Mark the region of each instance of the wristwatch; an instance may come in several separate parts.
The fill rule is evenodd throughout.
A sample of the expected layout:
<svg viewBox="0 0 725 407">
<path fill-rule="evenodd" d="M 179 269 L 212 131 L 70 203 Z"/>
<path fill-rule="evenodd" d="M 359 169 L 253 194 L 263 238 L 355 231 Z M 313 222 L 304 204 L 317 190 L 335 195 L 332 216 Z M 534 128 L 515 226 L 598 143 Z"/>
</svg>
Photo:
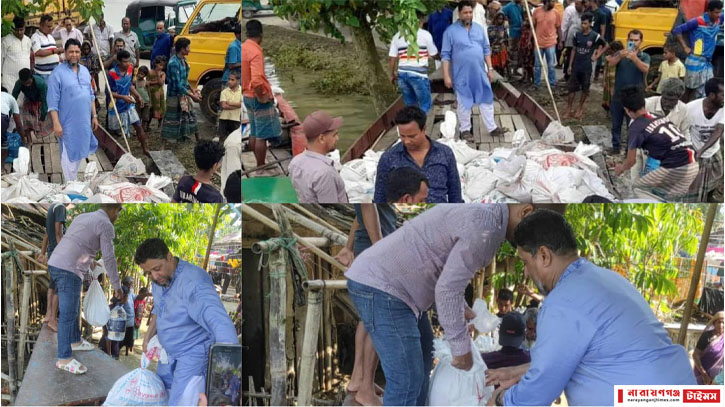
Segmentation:
<svg viewBox="0 0 725 407">
<path fill-rule="evenodd" d="M 499 392 L 495 400 L 495 405 L 498 406 L 504 406 L 503 400 L 502 399 L 505 392 L 506 391 Z"/>
<path fill-rule="evenodd" d="M 97 114 L 92 114 L 92 118 L 97 118 Z"/>
</svg>

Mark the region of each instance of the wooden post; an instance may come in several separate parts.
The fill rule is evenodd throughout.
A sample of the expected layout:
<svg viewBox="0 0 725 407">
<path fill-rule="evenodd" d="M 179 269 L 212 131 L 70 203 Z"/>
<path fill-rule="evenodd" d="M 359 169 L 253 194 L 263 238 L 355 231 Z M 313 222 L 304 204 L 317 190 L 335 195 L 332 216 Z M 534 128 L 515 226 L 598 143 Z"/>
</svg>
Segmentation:
<svg viewBox="0 0 725 407">
<path fill-rule="evenodd" d="M 279 248 L 270 253 L 270 257 L 268 269 L 270 284 L 269 336 L 270 358 L 271 392 L 272 397 L 271 404 L 279 406 L 286 405 L 286 349 L 285 345 L 286 321 L 286 284 L 287 264 L 285 260 L 285 253 L 283 249 Z"/>
<path fill-rule="evenodd" d="M 25 274 L 23 276 L 23 291 L 21 307 L 20 335 L 18 349 L 18 380 L 22 380 L 24 375 L 25 353 L 25 348 L 28 322 L 32 279 L 31 275 Z"/>
<path fill-rule="evenodd" d="M 8 255 L 3 256 L 4 267 L 3 268 L 5 304 L 5 309 L 7 328 L 7 351 L 8 377 L 10 396 L 13 400 L 16 394 L 16 366 L 15 331 L 15 306 L 13 293 L 14 277 L 15 270 L 12 257 Z"/>
<path fill-rule="evenodd" d="M 686 339 L 688 326 L 691 314 L 695 295 L 698 287 L 703 266 L 713 222 L 719 205 L 717 204 L 709 204 L 704 227 L 701 237 L 700 243 L 696 260 L 695 269 L 692 275 L 684 312 L 678 336 L 678 343 L 684 346 Z"/>
<path fill-rule="evenodd" d="M 307 310 L 301 360 L 301 364 L 299 376 L 298 406 L 307 406 L 312 404 L 312 384 L 314 372 L 316 354 L 320 324 L 320 319 L 321 301 L 322 293 L 317 290 L 308 291 Z"/>
<path fill-rule="evenodd" d="M 205 256 L 202 267 L 206 271 L 207 269 L 211 247 L 213 242 L 214 234 L 221 208 L 221 204 L 216 204 L 217 206 L 215 216 L 211 227 L 209 233 L 208 239 L 208 243 Z"/>
</svg>

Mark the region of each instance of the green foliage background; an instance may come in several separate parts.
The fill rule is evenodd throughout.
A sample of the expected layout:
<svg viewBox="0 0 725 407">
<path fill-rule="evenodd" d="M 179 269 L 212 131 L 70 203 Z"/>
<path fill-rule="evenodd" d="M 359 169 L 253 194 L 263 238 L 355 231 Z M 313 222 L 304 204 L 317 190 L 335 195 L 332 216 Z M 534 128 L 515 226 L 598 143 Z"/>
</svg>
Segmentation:
<svg viewBox="0 0 725 407">
<path fill-rule="evenodd" d="M 3 0 L 1 4 L 2 22 L 2 36 L 4 36 L 13 30 L 12 15 L 25 17 L 36 14 L 42 14 L 52 5 L 57 10 L 61 10 L 62 3 L 58 0 L 32 0 L 28 1 L 18 0 Z M 67 9 L 79 12 L 85 22 L 92 16 L 99 16 L 102 12 L 104 4 L 104 0 L 66 0 Z"/>
<path fill-rule="evenodd" d="M 208 242 L 208 235 L 218 205 L 210 204 L 127 204 L 114 225 L 116 234 L 114 241 L 115 252 L 121 277 L 138 275 L 142 283 L 147 284 L 141 270 L 132 262 L 137 246 L 146 239 L 157 237 L 164 240 L 172 253 L 182 259 L 201 266 Z M 223 205 L 219 217 L 215 233 L 215 240 L 234 231 L 241 234 L 241 228 L 238 215 L 230 205 Z M 100 208 L 97 204 L 76 205 L 69 213 L 70 225 L 74 217 L 81 213 L 91 212 Z"/>
</svg>

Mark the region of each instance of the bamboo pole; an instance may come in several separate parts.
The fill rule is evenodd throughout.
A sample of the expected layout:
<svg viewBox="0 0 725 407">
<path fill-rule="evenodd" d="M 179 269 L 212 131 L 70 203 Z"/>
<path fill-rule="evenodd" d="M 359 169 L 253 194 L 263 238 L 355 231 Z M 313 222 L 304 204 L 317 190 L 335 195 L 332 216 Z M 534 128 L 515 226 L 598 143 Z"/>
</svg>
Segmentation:
<svg viewBox="0 0 725 407">
<path fill-rule="evenodd" d="M 124 127 L 117 109 L 117 107 L 112 95 L 112 91 L 108 82 L 108 80 L 104 80 L 108 94 L 111 99 L 109 102 L 110 106 L 113 108 L 116 117 L 119 122 L 119 125 L 123 139 L 130 154 L 131 151 L 124 128 Z M 94 23 L 89 21 L 90 31 L 93 38 L 93 43 L 96 50 L 96 55 L 98 56 L 100 64 L 102 70 L 103 78 L 107 78 L 105 67 L 101 58 L 101 55 L 94 29 L 93 28 Z"/>
<path fill-rule="evenodd" d="M 26 259 L 27 260 L 32 262 L 39 266 L 47 268 L 47 266 L 37 261 L 37 260 L 21 251 L 19 251 L 20 256 Z M 10 245 L 4 242 L 2 242 L 2 247 L 8 248 L 9 250 L 10 246 Z"/>
<path fill-rule="evenodd" d="M 347 236 L 343 234 L 335 232 L 326 227 L 321 225 L 316 222 L 298 214 L 287 207 L 282 206 L 288 218 L 293 222 L 297 223 L 306 228 L 327 238 L 332 242 L 343 247 L 347 242 Z"/>
<path fill-rule="evenodd" d="M 221 208 L 221 204 L 216 204 L 216 211 L 214 219 L 211 227 L 209 233 L 208 239 L 208 243 L 205 256 L 202 267 L 205 270 L 207 270 L 211 247 L 213 243 L 214 234 L 215 230 L 218 220 Z"/>
<path fill-rule="evenodd" d="M 30 299 L 32 279 L 31 275 L 25 274 L 23 276 L 23 293 L 21 307 L 20 335 L 18 349 L 18 380 L 22 380 L 24 375 L 25 353 L 25 349 L 28 321 L 29 315 Z"/>
<path fill-rule="evenodd" d="M 709 204 L 706 216 L 705 224 L 701 238 L 696 260 L 695 269 L 692 275 L 684 312 L 678 336 L 678 343 L 684 346 L 686 339 L 688 326 L 692 311 L 694 300 L 702 272 L 706 252 L 709 241 L 713 223 L 719 204 Z"/>
<path fill-rule="evenodd" d="M 324 291 L 323 304 L 325 313 L 324 324 L 325 347 L 323 348 L 324 352 L 326 374 L 325 391 L 332 391 L 333 368 L 332 370 L 333 362 L 332 348 L 333 342 L 331 327 L 332 314 L 331 307 L 331 291 Z"/>
<path fill-rule="evenodd" d="M 320 324 L 321 292 L 317 290 L 308 291 L 307 308 L 300 369 L 299 378 L 298 406 L 308 406 L 312 404 L 312 392 L 313 376 L 315 373 L 316 354 Z"/>
<path fill-rule="evenodd" d="M 270 283 L 269 334 L 270 360 L 271 390 L 271 404 L 279 406 L 285 404 L 286 390 L 286 356 L 285 352 L 286 314 L 285 300 L 286 296 L 286 284 L 287 264 L 285 260 L 285 252 L 279 247 L 270 253 L 270 257 L 268 269 Z"/>
<path fill-rule="evenodd" d="M 320 224 L 335 232 L 344 236 L 345 234 L 337 228 L 329 223 L 306 208 L 302 205 L 298 204 L 292 204 L 292 206 L 299 210 L 303 214 L 316 221 Z"/>
<path fill-rule="evenodd" d="M 303 288 L 311 291 L 316 290 L 322 290 L 327 289 L 338 290 L 347 288 L 347 280 L 308 280 L 303 283 Z"/>
<path fill-rule="evenodd" d="M 323 258 L 329 263 L 344 272 L 348 269 L 331 256 L 313 245 L 306 242 L 306 241 L 296 234 L 292 233 L 299 243 L 306 247 L 315 254 Z M 257 211 L 247 204 L 242 204 L 243 213 L 253 218 L 261 223 L 277 232 L 281 232 L 281 231 L 278 225 L 264 215 Z"/>
<path fill-rule="evenodd" d="M 8 375 L 9 388 L 10 392 L 10 397 L 14 400 L 16 393 L 16 379 L 17 381 L 16 371 L 15 327 L 15 306 L 13 293 L 14 275 L 15 274 L 13 260 L 10 256 L 3 258 L 4 266 L 4 280 L 5 302 L 5 309 L 7 329 L 7 353 Z"/>
<path fill-rule="evenodd" d="M 539 46 L 535 28 L 533 24 L 532 14 L 529 5 L 528 0 L 524 0 L 525 4 L 525 8 L 529 18 L 529 24 L 531 25 L 532 35 L 535 45 L 536 55 L 539 60 L 549 94 L 552 100 L 552 104 L 557 118 L 557 121 L 561 122 L 561 121 L 555 98 L 554 98 L 549 81 L 548 76 L 548 71 L 547 67 L 546 62 L 542 56 Z"/>
</svg>

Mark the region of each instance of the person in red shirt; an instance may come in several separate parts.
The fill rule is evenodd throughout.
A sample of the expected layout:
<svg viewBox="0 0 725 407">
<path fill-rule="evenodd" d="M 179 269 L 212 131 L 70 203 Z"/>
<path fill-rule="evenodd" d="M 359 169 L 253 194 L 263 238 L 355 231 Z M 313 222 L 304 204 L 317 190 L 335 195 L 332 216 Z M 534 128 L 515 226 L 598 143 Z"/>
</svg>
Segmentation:
<svg viewBox="0 0 725 407">
<path fill-rule="evenodd" d="M 138 339 L 139 335 L 139 331 L 146 306 L 146 299 L 150 294 L 146 287 L 142 287 L 133 302 L 135 318 L 134 325 L 134 339 Z"/>
<path fill-rule="evenodd" d="M 264 65 L 264 56 L 261 44 L 263 36 L 262 24 L 257 20 L 249 20 L 246 24 L 246 30 L 247 38 L 242 45 L 242 85 L 243 103 L 248 113 L 251 131 L 249 139 L 249 149 L 253 151 L 256 159 L 257 166 L 265 165 L 265 160 L 268 140 L 273 143 L 278 141 L 281 134 L 281 127 L 278 115 L 274 105 L 274 96 L 269 82 L 265 74 Z M 265 171 L 257 171 L 257 175 L 263 175 Z"/>
</svg>

